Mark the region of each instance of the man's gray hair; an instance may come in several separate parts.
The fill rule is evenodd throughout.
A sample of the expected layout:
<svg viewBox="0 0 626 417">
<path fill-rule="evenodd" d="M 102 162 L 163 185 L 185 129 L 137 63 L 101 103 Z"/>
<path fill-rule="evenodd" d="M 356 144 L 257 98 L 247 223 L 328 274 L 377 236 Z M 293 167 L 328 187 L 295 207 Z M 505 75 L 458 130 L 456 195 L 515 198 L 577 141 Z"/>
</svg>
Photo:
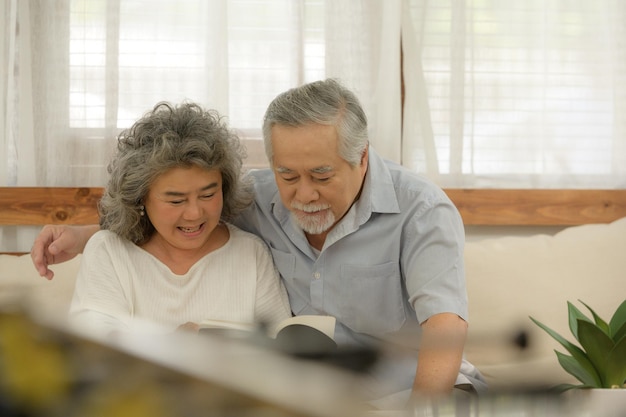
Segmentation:
<svg viewBox="0 0 626 417">
<path fill-rule="evenodd" d="M 340 84 L 336 79 L 329 79 L 313 82 L 289 90 L 279 95 L 270 103 L 264 117 L 263 132 L 265 150 L 269 163 L 273 165 L 272 132 L 272 126 L 277 125 L 293 127 L 300 127 L 309 124 L 331 125 L 336 127 L 339 141 L 339 153 L 341 157 L 354 167 L 360 163 L 364 151 L 368 144 L 367 119 L 359 100 L 354 93 Z"/>
</svg>

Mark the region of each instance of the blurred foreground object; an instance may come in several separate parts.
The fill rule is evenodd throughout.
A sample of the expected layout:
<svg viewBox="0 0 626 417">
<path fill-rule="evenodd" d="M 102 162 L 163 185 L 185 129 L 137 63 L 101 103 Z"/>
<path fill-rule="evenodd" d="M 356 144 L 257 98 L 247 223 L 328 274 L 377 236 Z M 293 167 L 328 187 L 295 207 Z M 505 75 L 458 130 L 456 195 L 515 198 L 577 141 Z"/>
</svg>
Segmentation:
<svg viewBox="0 0 626 417">
<path fill-rule="evenodd" d="M 162 336 L 123 335 L 111 343 L 82 337 L 69 331 L 44 326 L 17 312 L 0 313 L 0 414 L 4 416 L 61 416 L 65 417 L 80 416 L 150 417 L 171 416 L 277 416 L 355 416 L 361 413 L 354 396 L 355 382 L 349 375 L 332 368 L 301 361 L 263 349 L 223 338 L 198 337 L 194 334 L 179 333 Z"/>
</svg>

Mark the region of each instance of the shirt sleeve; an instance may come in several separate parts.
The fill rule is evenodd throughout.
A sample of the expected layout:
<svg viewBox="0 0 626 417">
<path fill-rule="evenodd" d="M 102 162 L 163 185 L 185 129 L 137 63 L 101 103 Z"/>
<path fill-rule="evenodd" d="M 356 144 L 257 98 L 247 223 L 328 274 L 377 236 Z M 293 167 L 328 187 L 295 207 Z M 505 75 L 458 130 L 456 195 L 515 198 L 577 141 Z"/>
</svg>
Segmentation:
<svg viewBox="0 0 626 417">
<path fill-rule="evenodd" d="M 403 247 L 401 260 L 406 282 L 410 305 L 414 307 L 419 323 L 423 322 L 433 315 L 441 313 L 454 313 L 467 321 L 468 313 L 464 266 L 464 226 L 458 210 L 442 191 L 432 193 L 426 197 L 425 204 L 420 211 L 410 218 L 407 224 L 406 237 Z"/>
<path fill-rule="evenodd" d="M 130 328 L 117 318 L 98 311 L 84 309 L 71 313 L 70 319 L 71 324 L 86 333 L 94 334 L 96 336 L 106 336 L 112 332 L 121 330 L 130 331 Z"/>
<path fill-rule="evenodd" d="M 106 237 L 107 232 L 99 232 L 91 238 L 86 246 L 81 261 L 69 313 L 71 322 L 84 328 L 89 328 L 98 333 L 105 334 L 112 330 L 128 330 L 132 313 L 132 305 L 115 268 L 115 247 Z"/>
</svg>

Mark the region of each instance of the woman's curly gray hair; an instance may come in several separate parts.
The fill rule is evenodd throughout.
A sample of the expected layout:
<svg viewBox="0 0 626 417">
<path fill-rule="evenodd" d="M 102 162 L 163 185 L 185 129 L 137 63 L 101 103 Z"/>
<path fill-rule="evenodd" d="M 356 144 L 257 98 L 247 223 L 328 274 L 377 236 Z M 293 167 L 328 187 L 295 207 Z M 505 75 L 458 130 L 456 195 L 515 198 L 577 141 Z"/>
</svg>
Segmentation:
<svg viewBox="0 0 626 417">
<path fill-rule="evenodd" d="M 242 164 L 246 154 L 237 135 L 229 129 L 223 119 L 216 111 L 204 109 L 195 103 L 186 102 L 176 105 L 162 101 L 129 128 L 118 135 L 117 151 L 108 166 L 110 178 L 99 206 L 101 228 L 109 230 L 137 244 L 145 243 L 155 231 L 148 217 L 139 213 L 153 181 L 168 170 L 179 167 L 199 167 L 203 169 L 220 171 L 222 176 L 223 207 L 221 219 L 228 222 L 252 202 L 252 188 L 242 180 Z"/>
</svg>

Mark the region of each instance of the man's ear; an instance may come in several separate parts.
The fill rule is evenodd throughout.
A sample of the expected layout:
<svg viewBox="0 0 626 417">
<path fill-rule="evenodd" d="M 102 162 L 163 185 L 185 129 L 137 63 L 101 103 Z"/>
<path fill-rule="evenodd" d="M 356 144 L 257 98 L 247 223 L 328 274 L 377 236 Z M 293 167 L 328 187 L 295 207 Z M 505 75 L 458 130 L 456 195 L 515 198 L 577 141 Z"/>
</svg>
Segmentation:
<svg viewBox="0 0 626 417">
<path fill-rule="evenodd" d="M 369 159 L 368 157 L 369 153 L 368 148 L 369 150 L 369 145 L 367 145 L 362 152 L 361 157 L 360 163 L 358 168 L 361 172 L 363 179 L 365 175 L 368 170 L 369 163 Z"/>
<path fill-rule="evenodd" d="M 366 145 L 362 153 L 361 158 L 360 165 L 362 166 L 368 162 L 368 155 L 369 145 L 370 144 Z"/>
</svg>

